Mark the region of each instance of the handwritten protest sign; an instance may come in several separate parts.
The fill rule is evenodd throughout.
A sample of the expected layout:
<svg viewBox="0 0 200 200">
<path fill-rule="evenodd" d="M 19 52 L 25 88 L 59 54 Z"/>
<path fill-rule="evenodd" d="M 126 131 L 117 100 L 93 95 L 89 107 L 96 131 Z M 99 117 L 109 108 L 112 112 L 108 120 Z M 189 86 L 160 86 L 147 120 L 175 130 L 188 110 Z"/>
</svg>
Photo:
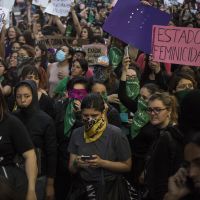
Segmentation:
<svg viewBox="0 0 200 200">
<path fill-rule="evenodd" d="M 51 4 L 50 2 L 44 12 L 57 16 L 67 16 L 70 10 L 70 7 L 73 2 L 75 1 L 73 0 L 51 0 Z"/>
<path fill-rule="evenodd" d="M 183 4 L 184 0 L 164 0 L 164 4 L 170 6 L 170 5 L 174 5 Z"/>
<path fill-rule="evenodd" d="M 0 32 L 2 30 L 3 24 L 3 20 L 7 20 L 5 21 L 9 20 L 9 10 L 6 8 L 0 7 Z"/>
<path fill-rule="evenodd" d="M 68 42 L 66 37 L 58 35 L 53 36 L 49 35 L 50 36 L 46 36 L 42 39 L 37 41 L 38 44 L 43 43 L 41 44 L 45 44 L 47 48 L 58 48 L 62 46 L 67 44 Z"/>
<path fill-rule="evenodd" d="M 11 11 L 14 4 L 15 0 L 0 0 L 0 7 L 3 7 L 9 9 Z"/>
<path fill-rule="evenodd" d="M 152 31 L 152 47 L 153 57 L 155 61 L 170 63 L 181 64 L 185 65 L 200 66 L 200 29 L 195 28 L 183 27 L 164 26 L 160 26 L 154 25 Z"/>
<path fill-rule="evenodd" d="M 107 55 L 107 47 L 104 45 L 94 44 L 90 44 L 92 45 L 84 45 L 82 46 L 86 53 L 86 57 L 88 61 L 89 65 L 93 65 L 97 64 L 97 61 L 98 57 L 102 56 Z"/>
<path fill-rule="evenodd" d="M 33 0 L 32 3 L 32 4 L 43 7 L 47 7 L 49 0 Z"/>
</svg>

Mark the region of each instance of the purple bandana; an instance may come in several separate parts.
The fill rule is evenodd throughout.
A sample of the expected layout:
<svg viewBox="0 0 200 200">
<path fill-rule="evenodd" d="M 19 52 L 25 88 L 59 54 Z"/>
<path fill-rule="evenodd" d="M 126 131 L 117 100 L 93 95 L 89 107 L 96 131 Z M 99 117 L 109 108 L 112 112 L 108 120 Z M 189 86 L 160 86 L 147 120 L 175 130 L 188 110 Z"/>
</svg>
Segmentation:
<svg viewBox="0 0 200 200">
<path fill-rule="evenodd" d="M 71 89 L 73 90 L 69 90 L 68 93 L 68 97 L 74 99 L 76 99 L 82 101 L 83 99 L 88 93 L 86 90 L 87 89 Z"/>
</svg>

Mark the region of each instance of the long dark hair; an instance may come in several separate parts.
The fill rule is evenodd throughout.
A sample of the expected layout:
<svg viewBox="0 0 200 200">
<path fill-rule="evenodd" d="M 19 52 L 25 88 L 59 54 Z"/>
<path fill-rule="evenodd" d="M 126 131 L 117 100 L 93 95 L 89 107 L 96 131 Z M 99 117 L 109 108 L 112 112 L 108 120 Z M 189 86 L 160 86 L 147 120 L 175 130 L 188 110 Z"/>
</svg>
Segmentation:
<svg viewBox="0 0 200 200">
<path fill-rule="evenodd" d="M 2 91 L 0 87 L 0 121 L 2 121 L 7 113 L 7 107 Z"/>
<path fill-rule="evenodd" d="M 37 47 L 41 50 L 41 58 L 40 67 L 42 67 L 46 70 L 48 62 L 48 54 L 47 56 L 48 51 L 46 45 L 42 43 L 39 43 L 34 46 Z"/>
<path fill-rule="evenodd" d="M 149 78 L 149 74 L 150 75 L 152 71 L 149 64 L 149 59 L 150 55 L 146 55 L 145 60 L 145 65 L 144 70 L 141 76 L 141 85 L 142 87 Z M 160 68 L 163 73 L 166 73 L 166 71 L 164 63 L 160 63 Z"/>
</svg>

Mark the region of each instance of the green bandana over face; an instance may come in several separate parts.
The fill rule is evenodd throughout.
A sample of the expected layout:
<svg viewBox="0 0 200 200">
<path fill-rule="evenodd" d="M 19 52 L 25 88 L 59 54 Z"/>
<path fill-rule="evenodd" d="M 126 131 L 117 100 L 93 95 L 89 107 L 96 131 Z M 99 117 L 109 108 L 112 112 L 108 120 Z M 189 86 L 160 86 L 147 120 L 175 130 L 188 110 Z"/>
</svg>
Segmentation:
<svg viewBox="0 0 200 200">
<path fill-rule="evenodd" d="M 147 110 L 147 102 L 146 102 L 141 98 L 139 98 L 138 101 L 138 108 L 134 116 L 132 125 L 131 126 L 131 135 L 132 139 L 136 137 L 139 133 L 142 127 L 143 127 L 148 123 L 150 119 L 148 114 L 146 110 Z"/>
<path fill-rule="evenodd" d="M 108 97 L 107 92 L 102 92 L 101 95 L 104 101 L 107 102 L 108 101 Z"/>
<path fill-rule="evenodd" d="M 108 56 L 112 67 L 113 67 L 113 69 L 117 68 L 119 64 L 120 64 L 123 58 L 123 54 L 121 50 L 119 48 L 115 47 L 111 47 L 109 51 L 109 52 Z"/>
<path fill-rule="evenodd" d="M 126 92 L 127 96 L 133 100 L 138 96 L 140 91 L 140 87 L 138 78 L 133 78 L 135 79 L 128 79 L 126 82 Z M 120 113 L 124 113 L 128 112 L 128 109 L 122 104 L 120 104 Z"/>
<path fill-rule="evenodd" d="M 64 135 L 67 137 L 69 137 L 71 133 L 71 130 L 75 122 L 76 118 L 75 119 L 74 106 L 74 101 L 75 100 L 71 99 L 70 98 L 69 103 L 66 110 L 64 121 Z"/>
<path fill-rule="evenodd" d="M 186 95 L 187 97 L 187 94 L 192 90 L 190 89 L 184 89 L 186 90 L 182 90 L 175 93 L 175 95 L 178 101 L 179 105 L 180 105 L 182 101 L 185 97 Z"/>
<path fill-rule="evenodd" d="M 3 81 L 4 79 L 4 76 L 0 76 L 0 85 Z"/>
</svg>

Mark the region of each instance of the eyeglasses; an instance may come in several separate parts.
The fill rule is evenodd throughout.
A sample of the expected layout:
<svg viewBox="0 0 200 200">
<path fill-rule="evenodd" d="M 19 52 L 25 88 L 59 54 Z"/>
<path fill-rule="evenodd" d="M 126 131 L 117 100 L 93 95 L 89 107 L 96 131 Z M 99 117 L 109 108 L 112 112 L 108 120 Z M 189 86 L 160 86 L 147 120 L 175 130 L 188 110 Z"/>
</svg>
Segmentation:
<svg viewBox="0 0 200 200">
<path fill-rule="evenodd" d="M 159 114 L 161 111 L 166 110 L 168 109 L 166 108 L 153 108 L 149 107 L 148 106 L 147 111 L 150 115 L 153 111 L 154 114 Z"/>
<path fill-rule="evenodd" d="M 178 85 L 176 89 L 183 89 L 181 90 L 188 89 L 193 89 L 194 88 L 192 83 L 187 83 L 189 84 L 184 84 Z"/>
</svg>

